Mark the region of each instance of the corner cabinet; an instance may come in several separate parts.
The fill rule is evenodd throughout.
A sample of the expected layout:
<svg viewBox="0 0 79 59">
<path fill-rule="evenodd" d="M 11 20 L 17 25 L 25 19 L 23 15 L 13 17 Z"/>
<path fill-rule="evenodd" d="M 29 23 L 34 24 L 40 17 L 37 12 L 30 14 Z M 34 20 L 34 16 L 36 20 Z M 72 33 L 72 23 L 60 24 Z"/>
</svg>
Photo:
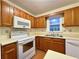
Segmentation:
<svg viewBox="0 0 79 59">
<path fill-rule="evenodd" d="M 12 26 L 13 14 L 13 7 L 7 3 L 3 1 L 2 2 L 2 25 L 5 26 Z"/>
<path fill-rule="evenodd" d="M 79 7 L 74 7 L 76 8 L 69 9 L 64 11 L 64 26 L 67 26 L 65 27 L 70 26 L 68 27 L 73 26 L 79 26 Z"/>
<path fill-rule="evenodd" d="M 17 59 L 17 47 L 16 43 L 12 43 L 4 46 L 2 46 L 2 59 Z"/>
<path fill-rule="evenodd" d="M 65 54 L 65 39 L 56 38 L 44 37 L 37 36 L 36 39 L 36 48 L 41 50 L 46 51 L 49 49 L 55 51 Z"/>
<path fill-rule="evenodd" d="M 37 17 L 35 20 L 35 28 L 46 28 L 46 17 L 44 16 L 40 16 L 42 17 Z"/>
</svg>

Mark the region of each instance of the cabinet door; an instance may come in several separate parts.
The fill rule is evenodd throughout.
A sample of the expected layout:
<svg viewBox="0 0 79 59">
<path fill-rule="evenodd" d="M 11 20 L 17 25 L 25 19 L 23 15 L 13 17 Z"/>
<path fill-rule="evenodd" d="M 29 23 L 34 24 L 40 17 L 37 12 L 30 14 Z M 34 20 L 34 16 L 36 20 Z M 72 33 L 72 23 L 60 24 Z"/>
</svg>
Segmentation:
<svg viewBox="0 0 79 59">
<path fill-rule="evenodd" d="M 35 22 L 36 26 L 35 24 L 36 28 L 45 28 L 46 26 L 46 20 L 44 16 L 36 18 Z"/>
<path fill-rule="evenodd" d="M 2 2 L 2 25 L 7 26 L 12 26 L 13 14 L 13 7 L 11 7 L 8 3 L 4 2 Z"/>
<path fill-rule="evenodd" d="M 64 39 L 58 39 L 54 38 L 56 39 L 52 39 L 51 43 L 50 41 L 50 45 L 49 49 L 53 50 L 54 51 L 60 52 L 61 53 L 65 53 L 65 44 Z"/>
<path fill-rule="evenodd" d="M 40 49 L 44 51 L 46 51 L 46 43 L 45 38 L 44 40 L 42 36 L 40 39 Z"/>
<path fill-rule="evenodd" d="M 14 7 L 14 16 L 19 16 L 20 18 L 20 10 L 18 8 Z"/>
<path fill-rule="evenodd" d="M 0 1 L 0 27 L 1 25 L 1 0 Z"/>
<path fill-rule="evenodd" d="M 40 49 L 40 37 L 37 36 L 35 39 L 36 44 L 36 48 L 39 49 Z"/>
<path fill-rule="evenodd" d="M 79 26 L 79 7 L 77 7 L 73 9 L 74 11 L 74 25 Z"/>
<path fill-rule="evenodd" d="M 64 13 L 64 26 L 73 26 L 74 21 L 73 10 L 74 9 L 67 9 L 69 10 L 65 10 Z"/>
<path fill-rule="evenodd" d="M 12 43 L 14 44 L 10 44 L 2 47 L 2 59 L 17 59 L 17 48 L 16 43 Z"/>
<path fill-rule="evenodd" d="M 53 50 L 61 53 L 65 53 L 64 49 L 65 51 L 64 47 L 64 44 L 60 42 L 59 43 L 55 42 L 51 45 L 53 45 Z"/>
<path fill-rule="evenodd" d="M 32 16 L 30 16 L 31 24 L 31 28 L 35 28 L 35 18 Z"/>
</svg>

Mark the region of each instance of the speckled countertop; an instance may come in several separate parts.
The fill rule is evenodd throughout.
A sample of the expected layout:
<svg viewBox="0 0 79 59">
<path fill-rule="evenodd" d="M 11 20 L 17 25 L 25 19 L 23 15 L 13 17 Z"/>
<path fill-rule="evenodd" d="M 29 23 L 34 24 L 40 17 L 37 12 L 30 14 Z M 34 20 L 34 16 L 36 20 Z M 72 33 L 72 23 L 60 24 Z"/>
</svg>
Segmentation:
<svg viewBox="0 0 79 59">
<path fill-rule="evenodd" d="M 5 35 L 0 35 L 0 43 L 2 46 L 12 43 L 17 42 L 17 41 L 12 39 Z"/>
<path fill-rule="evenodd" d="M 40 36 L 44 37 L 55 38 L 67 39 L 70 40 L 68 39 L 73 40 L 79 40 L 79 38 L 75 37 L 55 37 L 51 36 L 39 35 Z"/>
<path fill-rule="evenodd" d="M 14 42 L 18 42 L 16 40 L 10 39 L 9 38 L 3 39 L 0 38 L 0 44 L 3 46 Z"/>
</svg>

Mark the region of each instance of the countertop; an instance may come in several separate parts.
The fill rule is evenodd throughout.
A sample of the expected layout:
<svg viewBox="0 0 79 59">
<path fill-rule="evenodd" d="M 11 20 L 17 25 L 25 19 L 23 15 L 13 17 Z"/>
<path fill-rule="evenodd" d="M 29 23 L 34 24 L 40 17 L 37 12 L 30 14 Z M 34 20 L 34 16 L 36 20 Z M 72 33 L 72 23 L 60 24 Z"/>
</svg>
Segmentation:
<svg viewBox="0 0 79 59">
<path fill-rule="evenodd" d="M 68 39 L 75 40 L 79 40 L 79 38 L 73 37 L 55 37 L 51 36 L 39 35 L 40 36 L 44 37 L 55 38 L 66 39 L 67 39 L 70 40 Z"/>
<path fill-rule="evenodd" d="M 14 42 L 18 42 L 17 41 L 12 39 L 6 38 L 8 39 L 0 39 L 0 44 L 3 46 Z"/>
<path fill-rule="evenodd" d="M 3 46 L 14 42 L 17 42 L 18 40 L 15 40 L 15 39 L 11 39 L 11 38 L 5 38 L 5 37 L 4 38 L 0 38 L 0 44 Z M 27 37 L 26 39 L 29 39 L 29 38 L 35 38 L 35 36 L 29 36 L 29 37 Z M 19 40 L 20 41 L 20 40 Z"/>
<path fill-rule="evenodd" d="M 45 59 L 77 59 L 77 58 L 66 55 L 56 52 L 52 51 L 53 50 L 48 50 L 44 58 Z"/>
</svg>

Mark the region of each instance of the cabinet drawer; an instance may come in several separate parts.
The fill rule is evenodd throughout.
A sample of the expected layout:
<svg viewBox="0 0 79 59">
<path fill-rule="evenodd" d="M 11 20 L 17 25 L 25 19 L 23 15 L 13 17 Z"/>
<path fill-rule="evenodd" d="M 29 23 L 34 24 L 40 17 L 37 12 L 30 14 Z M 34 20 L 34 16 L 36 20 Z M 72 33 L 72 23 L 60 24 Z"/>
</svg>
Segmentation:
<svg viewBox="0 0 79 59">
<path fill-rule="evenodd" d="M 6 49 L 7 48 L 8 49 L 16 47 L 16 44 L 14 43 L 10 44 L 9 44 L 2 47 L 2 48 Z"/>
</svg>

